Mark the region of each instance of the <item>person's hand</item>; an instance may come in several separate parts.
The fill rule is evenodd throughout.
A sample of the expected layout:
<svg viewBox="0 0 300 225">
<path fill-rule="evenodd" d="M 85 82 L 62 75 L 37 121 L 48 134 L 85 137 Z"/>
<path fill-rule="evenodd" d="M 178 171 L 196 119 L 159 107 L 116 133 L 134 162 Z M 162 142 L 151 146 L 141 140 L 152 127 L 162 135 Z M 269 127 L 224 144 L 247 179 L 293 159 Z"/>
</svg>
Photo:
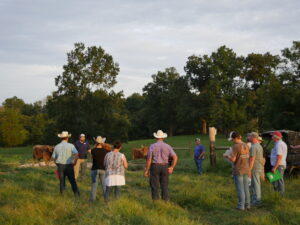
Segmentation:
<svg viewBox="0 0 300 225">
<path fill-rule="evenodd" d="M 173 167 L 169 167 L 168 170 L 168 174 L 172 174 L 173 170 Z"/>
<path fill-rule="evenodd" d="M 290 145 L 290 147 L 294 149 L 296 147 L 294 145 Z"/>
<path fill-rule="evenodd" d="M 144 175 L 146 177 L 150 176 L 149 175 L 149 171 L 147 170 L 145 170 Z"/>
<path fill-rule="evenodd" d="M 276 169 L 274 166 L 272 169 L 272 173 L 274 173 L 275 175 Z"/>
</svg>

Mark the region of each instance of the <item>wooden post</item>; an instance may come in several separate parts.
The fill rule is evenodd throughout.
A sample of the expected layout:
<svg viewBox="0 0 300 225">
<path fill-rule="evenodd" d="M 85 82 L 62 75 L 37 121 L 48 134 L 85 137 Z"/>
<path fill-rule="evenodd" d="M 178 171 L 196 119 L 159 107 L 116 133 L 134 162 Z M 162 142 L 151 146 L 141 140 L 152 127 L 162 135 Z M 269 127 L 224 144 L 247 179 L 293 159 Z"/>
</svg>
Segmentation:
<svg viewBox="0 0 300 225">
<path fill-rule="evenodd" d="M 211 166 L 215 166 L 216 164 L 216 160 L 215 143 L 215 137 L 217 133 L 217 131 L 215 127 L 209 127 L 209 138 L 210 154 L 210 162 Z"/>
</svg>

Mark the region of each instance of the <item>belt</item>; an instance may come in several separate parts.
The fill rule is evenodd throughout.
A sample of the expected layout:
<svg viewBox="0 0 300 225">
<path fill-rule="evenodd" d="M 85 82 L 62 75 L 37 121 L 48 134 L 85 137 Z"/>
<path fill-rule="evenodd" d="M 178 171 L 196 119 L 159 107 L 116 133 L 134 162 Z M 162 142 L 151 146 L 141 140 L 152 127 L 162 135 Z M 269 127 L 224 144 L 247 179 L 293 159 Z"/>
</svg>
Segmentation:
<svg viewBox="0 0 300 225">
<path fill-rule="evenodd" d="M 152 163 L 152 165 L 161 165 L 164 166 L 169 164 L 167 163 Z"/>
</svg>

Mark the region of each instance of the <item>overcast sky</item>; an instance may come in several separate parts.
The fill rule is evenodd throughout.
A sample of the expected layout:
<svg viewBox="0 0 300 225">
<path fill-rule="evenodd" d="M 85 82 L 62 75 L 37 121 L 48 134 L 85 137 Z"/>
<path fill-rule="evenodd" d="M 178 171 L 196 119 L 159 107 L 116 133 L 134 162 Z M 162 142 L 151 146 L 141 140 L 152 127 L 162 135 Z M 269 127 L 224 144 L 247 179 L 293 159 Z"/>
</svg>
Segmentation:
<svg viewBox="0 0 300 225">
<path fill-rule="evenodd" d="M 110 0 L 106 1 L 98 0 L 0 0 L 0 103 L 9 97 L 16 96 L 30 103 L 44 98 L 55 90 L 54 79 L 62 71 L 62 67 L 66 62 L 66 53 L 72 49 L 75 42 L 82 42 L 87 45 L 97 45 L 105 49 L 120 65 L 120 72 L 117 78 L 118 84 L 113 88 L 117 91 L 123 90 L 126 97 L 134 92 L 141 92 L 144 85 L 151 81 L 151 75 L 173 65 L 181 74 L 188 56 L 195 54 L 209 54 L 223 44 L 229 47 L 239 54 L 245 55 L 252 52 L 264 53 L 268 51 L 275 54 L 279 54 L 281 49 L 292 46 L 292 40 L 300 40 L 300 0 L 210 0 Z"/>
</svg>

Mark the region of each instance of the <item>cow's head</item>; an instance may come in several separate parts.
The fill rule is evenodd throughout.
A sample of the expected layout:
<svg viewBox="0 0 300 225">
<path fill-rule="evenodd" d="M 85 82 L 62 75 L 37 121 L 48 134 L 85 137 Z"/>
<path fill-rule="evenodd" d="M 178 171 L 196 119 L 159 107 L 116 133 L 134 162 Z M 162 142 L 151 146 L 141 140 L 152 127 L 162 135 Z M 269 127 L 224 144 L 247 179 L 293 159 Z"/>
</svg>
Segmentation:
<svg viewBox="0 0 300 225">
<path fill-rule="evenodd" d="M 47 146 L 48 151 L 52 153 L 54 151 L 54 147 L 52 146 Z"/>
</svg>

